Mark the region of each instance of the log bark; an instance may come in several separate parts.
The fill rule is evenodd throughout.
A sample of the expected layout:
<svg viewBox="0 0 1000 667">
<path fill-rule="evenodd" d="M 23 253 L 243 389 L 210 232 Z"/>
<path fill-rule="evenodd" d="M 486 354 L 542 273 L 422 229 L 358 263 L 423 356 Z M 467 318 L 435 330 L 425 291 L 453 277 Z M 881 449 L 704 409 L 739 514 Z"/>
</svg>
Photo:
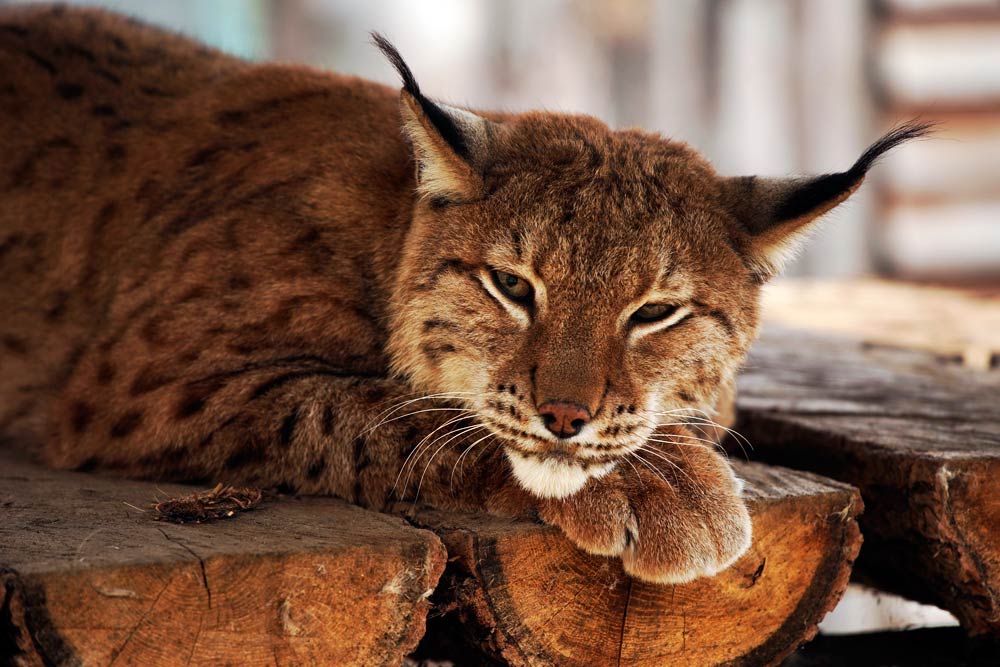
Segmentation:
<svg viewBox="0 0 1000 667">
<path fill-rule="evenodd" d="M 755 535 L 752 549 L 733 567 L 717 577 L 675 586 L 657 586 L 634 581 L 624 574 L 618 560 L 582 554 L 553 527 L 490 517 L 423 512 L 415 520 L 438 533 L 449 549 L 450 563 L 434 600 L 443 616 L 429 627 L 426 646 L 441 646 L 460 636 L 464 643 L 449 655 L 458 664 L 483 664 L 477 653 L 513 666 L 652 666 L 773 665 L 816 633 L 816 625 L 842 594 L 861 540 L 855 519 L 862 506 L 853 488 L 807 474 L 743 463 L 738 471 L 747 481 L 747 495 L 752 511 Z"/>
<path fill-rule="evenodd" d="M 940 605 L 955 614 L 969 633 L 1000 635 L 1000 393 L 1000 372 L 975 372 L 942 364 L 930 353 L 877 347 L 796 332 L 771 330 L 757 344 L 738 387 L 739 429 L 755 446 L 755 458 L 816 472 L 847 482 L 861 489 L 867 509 L 860 522 L 866 541 L 858 565 L 859 573 L 882 587 L 915 599 Z"/>
<path fill-rule="evenodd" d="M 177 525 L 154 521 L 147 511 L 152 500 L 191 492 L 189 487 L 158 485 L 41 469 L 4 455 L 0 459 L 0 603 L 0 664 L 24 667 L 130 665 L 145 667 L 253 665 L 398 665 L 422 637 L 429 597 L 447 560 L 441 542 L 432 533 L 408 526 L 400 519 L 363 510 L 333 499 L 286 499 L 211 525 Z"/>
</svg>

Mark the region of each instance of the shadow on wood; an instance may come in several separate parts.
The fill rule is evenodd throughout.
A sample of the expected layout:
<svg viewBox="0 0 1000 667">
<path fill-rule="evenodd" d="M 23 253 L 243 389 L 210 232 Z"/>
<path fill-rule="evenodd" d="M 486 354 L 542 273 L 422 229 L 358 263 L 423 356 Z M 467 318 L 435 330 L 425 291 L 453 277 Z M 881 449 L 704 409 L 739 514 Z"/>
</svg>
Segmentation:
<svg viewBox="0 0 1000 667">
<path fill-rule="evenodd" d="M 878 667 L 981 667 L 1000 664 L 1000 646 L 981 640 L 969 639 L 961 629 L 952 627 L 838 636 L 821 636 L 782 663 L 782 667 Z"/>
</svg>

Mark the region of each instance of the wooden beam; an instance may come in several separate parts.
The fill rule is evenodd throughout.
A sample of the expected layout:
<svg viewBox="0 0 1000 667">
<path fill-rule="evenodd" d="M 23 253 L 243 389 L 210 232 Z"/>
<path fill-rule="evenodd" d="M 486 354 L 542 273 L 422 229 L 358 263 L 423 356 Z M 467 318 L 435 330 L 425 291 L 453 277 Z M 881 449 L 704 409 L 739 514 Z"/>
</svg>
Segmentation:
<svg viewBox="0 0 1000 667">
<path fill-rule="evenodd" d="M 850 487 L 807 474 L 745 463 L 737 470 L 745 479 L 756 533 L 751 551 L 721 576 L 674 587 L 643 584 L 626 577 L 617 560 L 587 555 L 574 548 L 556 529 L 542 525 L 488 517 L 424 512 L 415 521 L 437 532 L 448 547 L 451 562 L 434 599 L 443 616 L 430 626 L 424 647 L 432 651 L 448 644 L 456 664 L 486 664 L 484 656 L 514 666 L 546 666 L 661 665 L 706 667 L 725 664 L 773 665 L 816 633 L 816 625 L 843 593 L 860 540 L 855 518 L 861 507 L 858 493 Z M 457 636 L 465 640 L 457 649 L 452 642 Z"/>
<path fill-rule="evenodd" d="M 236 665 L 398 665 L 422 636 L 429 595 L 445 566 L 445 550 L 434 534 L 408 526 L 400 519 L 360 509 L 330 498 L 288 499 L 224 521 L 201 525 L 176 525 L 154 521 L 146 510 L 154 499 L 189 493 L 191 489 L 47 470 L 4 456 L 0 457 L 0 655 L 9 655 L 18 666 L 69 665 L 166 667 Z"/>
<path fill-rule="evenodd" d="M 865 345 L 786 330 L 771 330 L 758 341 L 739 385 L 740 430 L 755 446 L 755 458 L 816 472 L 859 486 L 867 508 L 860 524 L 866 538 L 858 568 L 880 585 L 911 598 L 940 605 L 955 614 L 969 633 L 1000 635 L 1000 395 L 1000 372 L 976 372 L 942 364 L 930 353 Z"/>
</svg>

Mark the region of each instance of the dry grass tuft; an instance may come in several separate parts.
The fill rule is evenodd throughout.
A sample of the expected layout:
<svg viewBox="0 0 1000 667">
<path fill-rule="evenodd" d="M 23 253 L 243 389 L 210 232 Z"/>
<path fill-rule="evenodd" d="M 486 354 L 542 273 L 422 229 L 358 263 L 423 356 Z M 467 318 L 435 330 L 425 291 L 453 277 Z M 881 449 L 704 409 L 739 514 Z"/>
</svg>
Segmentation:
<svg viewBox="0 0 1000 667">
<path fill-rule="evenodd" d="M 233 517 L 238 513 L 251 510 L 259 504 L 262 498 L 261 492 L 258 488 L 225 486 L 218 484 L 214 489 L 196 492 L 189 495 L 156 503 L 152 506 L 156 519 L 178 523 L 203 523 Z"/>
</svg>

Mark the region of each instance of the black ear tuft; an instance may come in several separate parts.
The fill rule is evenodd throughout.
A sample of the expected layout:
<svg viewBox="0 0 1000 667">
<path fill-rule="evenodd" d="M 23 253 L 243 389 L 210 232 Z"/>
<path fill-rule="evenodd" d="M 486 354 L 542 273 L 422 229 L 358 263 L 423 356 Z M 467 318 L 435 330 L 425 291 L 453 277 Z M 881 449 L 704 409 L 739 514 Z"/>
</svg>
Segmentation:
<svg viewBox="0 0 1000 667">
<path fill-rule="evenodd" d="M 774 211 L 773 222 L 792 220 L 808 214 L 856 186 L 865 176 L 871 167 L 888 151 L 909 140 L 926 136 L 934 130 L 934 124 L 914 120 L 903 124 L 895 128 L 868 147 L 862 155 L 848 171 L 818 176 L 791 190 L 783 200 L 779 202 Z"/>
<path fill-rule="evenodd" d="M 928 136 L 935 128 L 935 123 L 912 120 L 898 126 L 872 144 L 852 166 L 850 172 L 863 176 L 885 153 L 909 140 Z"/>
<path fill-rule="evenodd" d="M 721 203 L 731 214 L 734 220 L 733 239 L 752 275 L 761 282 L 777 274 L 803 241 L 816 220 L 848 198 L 861 184 L 870 168 L 888 151 L 909 140 L 929 135 L 934 126 L 929 123 L 911 121 L 897 127 L 868 147 L 848 170 L 814 177 L 764 178 L 752 177 L 727 177 L 720 180 Z"/>
<path fill-rule="evenodd" d="M 390 62 L 397 71 L 402 80 L 404 90 L 419 100 L 422 96 L 418 85 L 410 69 L 394 45 L 378 32 L 372 32 L 371 36 L 374 44 Z"/>
<path fill-rule="evenodd" d="M 374 43 L 397 71 L 402 80 L 404 91 L 411 95 L 419 104 L 424 113 L 447 144 L 462 158 L 468 160 L 470 156 L 470 149 L 463 133 L 453 118 L 445 111 L 422 94 L 414 76 L 398 51 L 385 37 L 375 31 L 371 35 Z"/>
</svg>

